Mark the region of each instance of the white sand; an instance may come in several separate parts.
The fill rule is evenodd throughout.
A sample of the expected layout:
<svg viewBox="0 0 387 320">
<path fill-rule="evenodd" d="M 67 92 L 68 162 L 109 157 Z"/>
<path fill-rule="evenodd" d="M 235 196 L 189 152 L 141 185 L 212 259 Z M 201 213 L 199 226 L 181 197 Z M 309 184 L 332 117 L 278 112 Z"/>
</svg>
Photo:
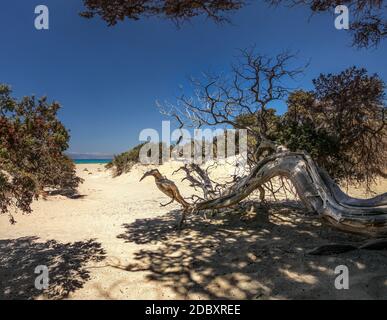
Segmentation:
<svg viewBox="0 0 387 320">
<path fill-rule="evenodd" d="M 41 299 L 47 298 L 96 299 L 196 299 L 219 298 L 232 299 L 355 298 L 387 298 L 387 252 L 356 251 L 332 257 L 318 257 L 305 255 L 306 251 L 318 245 L 339 241 L 352 243 L 363 239 L 341 233 L 296 214 L 296 210 L 280 207 L 271 209 L 269 218 L 262 210 L 252 210 L 242 220 L 237 215 L 206 221 L 201 217 L 195 217 L 179 236 L 173 228 L 177 212 L 168 213 L 179 208 L 176 204 L 161 208 L 159 204 L 170 201 L 156 188 L 152 177 L 138 182 L 146 168 L 137 167 L 130 173 L 113 179 L 103 165 L 87 164 L 77 166 L 78 174 L 86 180 L 80 187 L 81 198 L 71 199 L 61 196 L 54 196 L 33 203 L 33 213 L 29 215 L 15 215 L 18 224 L 10 225 L 6 216 L 0 216 L 0 299 L 24 298 Z M 34 267 L 46 263 L 50 272 L 50 288 L 44 292 L 34 289 Z M 334 285 L 334 268 L 340 264 L 346 264 L 350 270 L 350 290 L 335 290 Z M 182 176 L 170 174 L 179 167 L 175 162 L 161 166 L 160 171 L 179 182 Z M 188 197 L 191 193 L 187 184 L 178 182 L 183 194 Z M 378 192 L 386 191 L 386 183 L 377 186 Z M 362 195 L 363 190 L 353 190 L 355 195 Z M 105 252 L 98 261 L 100 248 Z"/>
</svg>

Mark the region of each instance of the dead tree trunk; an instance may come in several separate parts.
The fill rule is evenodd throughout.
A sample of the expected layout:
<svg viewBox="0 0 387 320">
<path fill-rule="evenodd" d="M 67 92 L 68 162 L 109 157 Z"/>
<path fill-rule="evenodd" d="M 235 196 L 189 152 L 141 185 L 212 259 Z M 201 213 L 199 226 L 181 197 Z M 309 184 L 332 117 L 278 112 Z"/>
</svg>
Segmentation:
<svg viewBox="0 0 387 320">
<path fill-rule="evenodd" d="M 358 199 L 352 198 L 342 192 L 329 176 L 316 166 L 313 160 L 305 153 L 284 152 L 274 154 L 265 158 L 255 166 L 249 175 L 245 177 L 218 198 L 194 204 L 194 210 L 221 209 L 238 203 L 271 179 L 277 176 L 282 176 L 288 178 L 294 186 L 300 198 L 307 208 L 317 216 L 322 218 L 334 226 L 345 231 L 359 233 L 371 236 L 378 236 L 387 234 L 387 192 L 371 199 Z"/>
<path fill-rule="evenodd" d="M 262 191 L 262 186 L 274 177 L 281 176 L 289 179 L 294 186 L 298 195 L 309 211 L 317 218 L 322 218 L 335 227 L 348 232 L 358 233 L 374 237 L 387 234 L 387 193 L 368 199 L 357 199 L 347 196 L 328 175 L 316 165 L 308 154 L 301 152 L 290 152 L 286 150 L 272 154 L 266 157 L 255 166 L 248 175 L 240 179 L 230 187 L 221 192 L 219 196 L 206 197 L 186 206 L 184 212 L 196 212 L 204 210 L 215 210 L 236 205 L 256 190 Z M 200 169 L 200 176 L 202 183 L 191 176 L 191 171 L 184 167 L 187 174 L 194 187 L 201 183 L 203 190 L 207 184 L 213 192 L 213 187 L 206 173 Z M 193 170 L 198 171 L 194 166 Z"/>
</svg>

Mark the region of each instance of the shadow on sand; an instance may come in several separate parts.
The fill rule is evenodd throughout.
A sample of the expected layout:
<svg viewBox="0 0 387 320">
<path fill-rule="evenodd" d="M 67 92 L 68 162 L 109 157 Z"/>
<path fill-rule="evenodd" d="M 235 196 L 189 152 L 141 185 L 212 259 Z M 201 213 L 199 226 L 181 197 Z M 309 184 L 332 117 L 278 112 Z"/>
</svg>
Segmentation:
<svg viewBox="0 0 387 320">
<path fill-rule="evenodd" d="M 39 242 L 39 238 L 35 237 L 24 237 L 12 240 L 0 240 L 0 300 L 9 299 L 33 299 L 43 295 L 47 298 L 54 299 L 59 299 L 66 298 L 68 294 L 82 287 L 83 285 L 90 277 L 89 272 L 86 268 L 86 264 L 90 262 L 97 262 L 102 261 L 105 257 L 105 253 L 100 244 L 92 240 L 63 244 L 55 241 Z M 35 289 L 35 279 L 39 274 L 34 274 L 35 268 L 39 265 L 44 265 L 48 267 L 49 273 L 49 288 L 42 291 Z"/>
<path fill-rule="evenodd" d="M 137 263 L 122 267 L 129 272 L 146 271 L 148 279 L 170 288 L 175 292 L 177 298 L 248 299 L 288 298 L 295 299 L 325 299 L 329 298 L 342 299 L 354 298 L 363 299 L 381 299 L 387 297 L 387 253 L 358 250 L 334 256 L 312 256 L 307 254 L 308 250 L 320 245 L 338 242 L 355 244 L 365 239 L 359 236 L 346 234 L 321 225 L 321 222 L 304 216 L 302 209 L 288 203 L 273 205 L 268 209 L 252 206 L 241 220 L 240 214 L 229 214 L 206 222 L 200 216 L 189 217 L 185 228 L 179 235 L 174 228 L 178 212 L 173 211 L 166 215 L 150 219 L 142 219 L 123 226 L 125 230 L 118 238 L 141 245 L 141 249 L 133 255 Z M 339 265 L 346 265 L 349 269 L 350 290 L 337 290 L 334 285 L 336 276 L 334 270 Z"/>
</svg>

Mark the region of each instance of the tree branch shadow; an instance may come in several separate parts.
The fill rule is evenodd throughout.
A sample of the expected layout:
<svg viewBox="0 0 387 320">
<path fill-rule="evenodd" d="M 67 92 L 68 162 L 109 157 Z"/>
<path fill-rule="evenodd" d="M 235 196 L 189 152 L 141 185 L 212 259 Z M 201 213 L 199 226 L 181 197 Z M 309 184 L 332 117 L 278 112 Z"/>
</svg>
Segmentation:
<svg viewBox="0 0 387 320">
<path fill-rule="evenodd" d="M 314 299 L 383 298 L 387 293 L 387 273 L 383 266 L 387 264 L 387 252 L 356 251 L 332 256 L 311 256 L 306 253 L 316 246 L 333 243 L 359 243 L 365 239 L 360 236 L 348 234 L 323 226 L 321 222 L 304 216 L 304 210 L 291 203 L 285 202 L 271 206 L 267 210 L 257 206 L 243 214 L 248 216 L 251 211 L 257 211 L 253 218 L 241 219 L 241 213 L 230 213 L 206 222 L 199 216 L 189 216 L 185 229 L 178 233 L 174 227 L 179 211 L 172 211 L 165 215 L 150 219 L 140 219 L 131 224 L 123 224 L 125 232 L 117 237 L 127 242 L 139 244 L 141 248 L 133 255 L 136 262 L 122 268 L 130 272 L 147 271 L 147 278 L 170 288 L 176 293 L 178 298 L 243 299 L 266 299 L 277 298 Z M 341 264 L 348 266 L 351 274 L 351 290 L 337 290 L 334 285 L 335 277 L 334 269 Z"/>
<path fill-rule="evenodd" d="M 105 252 L 102 248 L 100 243 L 94 241 L 93 239 L 71 243 L 60 243 L 54 240 L 43 242 L 39 242 L 39 237 L 23 237 L 18 239 L 8 240 L 0 240 L 0 300 L 17 299 L 33 299 L 42 296 L 52 299 L 61 299 L 65 298 L 72 292 L 82 287 L 85 282 L 89 280 L 90 276 L 89 272 L 86 268 L 87 264 L 91 262 L 99 262 L 105 259 Z M 39 274 L 34 274 L 35 268 L 39 265 L 44 265 L 48 267 L 49 277 L 49 288 L 42 291 L 35 288 L 35 279 Z"/>
</svg>

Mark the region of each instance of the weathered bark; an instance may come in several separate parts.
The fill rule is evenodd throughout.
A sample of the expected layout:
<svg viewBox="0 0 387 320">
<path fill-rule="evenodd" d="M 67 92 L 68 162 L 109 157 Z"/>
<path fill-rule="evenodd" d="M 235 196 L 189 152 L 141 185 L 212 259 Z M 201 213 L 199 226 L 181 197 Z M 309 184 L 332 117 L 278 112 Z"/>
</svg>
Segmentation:
<svg viewBox="0 0 387 320">
<path fill-rule="evenodd" d="M 364 234 L 371 236 L 376 236 L 387 234 L 387 192 L 371 199 L 358 199 L 352 198 L 345 194 L 332 180 L 328 175 L 318 168 L 310 157 L 304 153 L 285 152 L 274 154 L 264 159 L 255 166 L 250 174 L 242 179 L 221 197 L 212 200 L 200 202 L 195 205 L 195 210 L 218 209 L 231 206 L 241 201 L 262 185 L 274 177 L 279 176 L 283 176 L 289 179 L 294 186 L 300 198 L 307 208 L 315 215 L 324 219 L 334 226 L 346 231 Z"/>
<path fill-rule="evenodd" d="M 211 180 L 206 172 L 197 164 L 191 163 L 193 164 L 187 165 L 187 164 L 175 171 L 173 174 L 181 170 L 184 171 L 186 176 L 182 180 L 182 181 L 186 180 L 190 182 L 190 186 L 194 188 L 200 188 L 203 193 L 203 198 L 206 200 L 215 197 L 216 193 L 213 185 Z"/>
<path fill-rule="evenodd" d="M 250 174 L 242 178 L 231 187 L 223 192 L 219 197 L 190 204 L 190 209 L 183 212 L 197 212 L 203 210 L 214 210 L 232 206 L 240 202 L 256 190 L 262 191 L 262 185 L 277 176 L 285 177 L 291 181 L 295 188 L 299 197 L 310 212 L 318 218 L 322 218 L 332 225 L 342 230 L 373 236 L 379 236 L 387 234 L 387 193 L 368 199 L 357 199 L 350 197 L 343 192 L 323 170 L 319 169 L 311 158 L 304 152 L 290 152 L 286 150 L 269 155 L 261 161 L 251 170 Z"/>
</svg>

